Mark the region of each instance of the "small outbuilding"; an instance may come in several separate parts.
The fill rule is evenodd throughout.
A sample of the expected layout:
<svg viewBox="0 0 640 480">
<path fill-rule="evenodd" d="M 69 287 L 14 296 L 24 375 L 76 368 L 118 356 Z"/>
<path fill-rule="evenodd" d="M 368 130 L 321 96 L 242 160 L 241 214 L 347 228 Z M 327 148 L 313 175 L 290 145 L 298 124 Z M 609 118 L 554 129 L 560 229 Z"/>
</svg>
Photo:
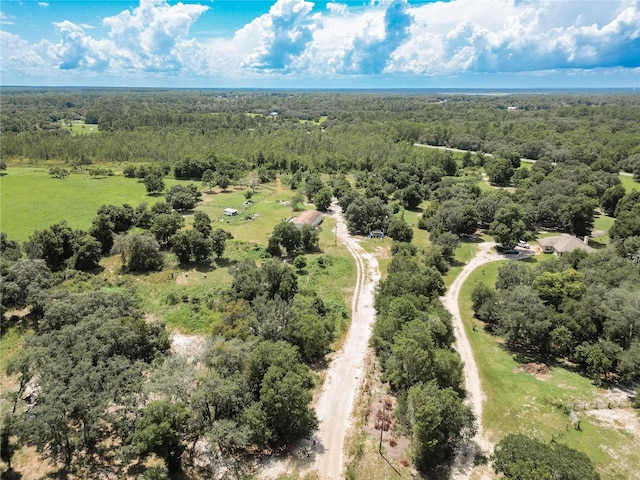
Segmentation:
<svg viewBox="0 0 640 480">
<path fill-rule="evenodd" d="M 316 210 L 309 210 L 302 212 L 299 216 L 295 217 L 290 220 L 296 227 L 301 228 L 305 225 L 308 225 L 315 229 L 323 220 L 323 214 Z"/>
<path fill-rule="evenodd" d="M 237 215 L 238 211 L 237 209 L 229 208 L 225 208 L 223 212 L 224 215 L 229 216 L 233 216 Z"/>
<path fill-rule="evenodd" d="M 537 242 L 544 253 L 554 253 L 559 256 L 573 251 L 579 249 L 591 254 L 595 250 L 588 245 L 588 237 L 584 237 L 584 241 L 572 235 L 558 235 L 560 236 L 547 237 L 539 239 Z"/>
</svg>

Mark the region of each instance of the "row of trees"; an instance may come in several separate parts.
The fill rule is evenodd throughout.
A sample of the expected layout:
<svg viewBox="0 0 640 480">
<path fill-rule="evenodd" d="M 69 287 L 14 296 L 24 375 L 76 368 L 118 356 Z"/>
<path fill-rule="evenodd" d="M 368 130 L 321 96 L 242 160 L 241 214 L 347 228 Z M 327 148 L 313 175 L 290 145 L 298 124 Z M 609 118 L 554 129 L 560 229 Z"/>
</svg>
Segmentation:
<svg viewBox="0 0 640 480">
<path fill-rule="evenodd" d="M 436 246 L 431 250 L 420 252 L 411 244 L 393 241 L 393 255 L 386 278 L 380 282 L 375 299 L 375 306 L 378 314 L 373 333 L 372 343 L 382 367 L 385 379 L 398 399 L 396 412 L 401 430 L 411 438 L 411 453 L 415 464 L 420 471 L 435 471 L 450 459 L 457 446 L 475 433 L 475 421 L 470 407 L 464 403 L 462 362 L 452 347 L 454 336 L 450 316 L 437 298 L 444 293 L 443 279 L 438 267 L 446 271 L 449 263 L 444 259 L 442 247 Z"/>
</svg>

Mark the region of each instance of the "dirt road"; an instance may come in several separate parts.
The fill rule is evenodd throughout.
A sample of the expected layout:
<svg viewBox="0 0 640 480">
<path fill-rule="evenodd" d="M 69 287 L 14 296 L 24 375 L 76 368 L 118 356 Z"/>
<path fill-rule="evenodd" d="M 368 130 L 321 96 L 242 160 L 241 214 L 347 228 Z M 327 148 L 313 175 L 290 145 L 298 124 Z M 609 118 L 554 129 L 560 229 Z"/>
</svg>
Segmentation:
<svg viewBox="0 0 640 480">
<path fill-rule="evenodd" d="M 376 312 L 373 307 L 375 288 L 380 276 L 377 260 L 370 254 L 364 251 L 355 239 L 349 235 L 339 207 L 334 204 L 333 208 L 337 223 L 337 237 L 346 247 L 355 259 L 357 267 L 357 279 L 352 302 L 352 320 L 343 348 L 338 352 L 330 363 L 322 390 L 316 405 L 316 411 L 320 424 L 315 438 L 317 442 L 315 459 L 311 469 L 319 472 L 321 479 L 338 479 L 343 478 L 344 441 L 347 430 L 351 424 L 351 416 L 357 394 L 364 378 L 365 360 Z"/>
<path fill-rule="evenodd" d="M 441 299 L 446 308 L 452 315 L 452 320 L 456 342 L 455 347 L 464 363 L 465 386 L 467 395 L 467 402 L 471 407 L 478 421 L 478 431 L 470 445 L 462 449 L 456 460 L 451 478 L 455 480 L 468 479 L 473 469 L 474 459 L 476 453 L 490 454 L 494 446 L 484 436 L 481 423 L 484 395 L 482 391 L 478 370 L 470 343 L 465 333 L 458 302 L 461 287 L 472 271 L 484 264 L 494 261 L 508 259 L 519 259 L 529 257 L 534 252 L 522 251 L 517 255 L 506 256 L 495 251 L 495 242 L 484 242 L 479 244 L 477 253 L 463 269 L 448 290 L 445 296 Z M 475 478 L 485 478 L 481 473 L 476 473 Z"/>
</svg>

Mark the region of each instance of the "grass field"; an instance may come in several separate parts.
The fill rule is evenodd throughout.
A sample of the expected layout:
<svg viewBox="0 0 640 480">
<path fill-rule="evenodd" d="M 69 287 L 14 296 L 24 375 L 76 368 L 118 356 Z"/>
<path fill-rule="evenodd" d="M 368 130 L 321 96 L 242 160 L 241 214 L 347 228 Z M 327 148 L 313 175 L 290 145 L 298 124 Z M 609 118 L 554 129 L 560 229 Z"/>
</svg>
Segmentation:
<svg viewBox="0 0 640 480">
<path fill-rule="evenodd" d="M 619 177 L 623 186 L 624 186 L 625 190 L 627 193 L 634 189 L 636 190 L 640 190 L 640 183 L 633 180 L 633 177 L 624 175 L 620 175 Z"/>
<path fill-rule="evenodd" d="M 476 283 L 483 282 L 493 286 L 497 277 L 498 269 L 503 262 L 493 262 L 473 272 L 461 289 L 460 306 L 467 335 L 472 345 L 480 373 L 482 386 L 487 399 L 484 406 L 482 423 L 493 441 L 498 441 L 508 433 L 518 432 L 533 436 L 543 441 L 550 441 L 553 436 L 559 441 L 583 452 L 589 456 L 604 479 L 640 478 L 637 467 L 640 463 L 640 440 L 627 431 L 622 424 L 605 425 L 583 412 L 578 412 L 581 423 L 581 432 L 569 426 L 570 418 L 564 413 L 563 406 L 569 406 L 576 402 L 592 402 L 603 397 L 604 391 L 598 389 L 587 379 L 560 366 L 553 366 L 547 380 L 540 380 L 527 373 L 518 373 L 518 364 L 514 357 L 504 349 L 499 338 L 484 332 L 482 323 L 472 318 L 470 294 Z M 606 408 L 606 401 L 601 400 L 602 408 Z"/>
<path fill-rule="evenodd" d="M 144 185 L 137 180 L 120 176 L 92 177 L 87 174 L 71 174 L 67 179 L 57 179 L 49 177 L 47 168 L 9 167 L 6 175 L 0 176 L 0 230 L 6 233 L 11 240 L 24 241 L 37 229 L 44 229 L 55 223 L 64 220 L 73 228 L 88 229 L 100 206 L 107 204 L 121 205 L 127 203 L 135 207 L 143 201 L 151 205 L 163 199 L 160 197 L 147 195 Z M 194 183 L 167 178 L 165 182 L 167 188 L 176 183 Z"/>
</svg>

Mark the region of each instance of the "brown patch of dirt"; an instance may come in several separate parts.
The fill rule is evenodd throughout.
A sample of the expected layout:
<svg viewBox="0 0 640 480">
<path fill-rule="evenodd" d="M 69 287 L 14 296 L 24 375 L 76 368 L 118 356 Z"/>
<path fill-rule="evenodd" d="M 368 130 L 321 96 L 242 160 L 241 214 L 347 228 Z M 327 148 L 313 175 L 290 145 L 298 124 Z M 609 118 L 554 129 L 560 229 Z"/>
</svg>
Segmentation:
<svg viewBox="0 0 640 480">
<path fill-rule="evenodd" d="M 408 438 L 397 433 L 397 420 L 394 412 L 397 404 L 396 398 L 385 393 L 379 393 L 373 397 L 365 412 L 365 431 L 379 443 L 382 437 L 382 445 L 386 456 L 395 464 L 402 464 L 406 459 L 406 452 L 410 442 Z"/>
<path fill-rule="evenodd" d="M 186 273 L 182 273 L 176 276 L 176 284 L 179 285 L 187 285 L 188 283 L 188 274 Z"/>
<path fill-rule="evenodd" d="M 385 259 L 387 258 L 391 258 L 391 248 L 387 246 L 376 246 L 375 250 L 375 254 L 377 258 Z"/>
<path fill-rule="evenodd" d="M 514 373 L 527 373 L 533 376 L 537 379 L 541 381 L 548 381 L 550 374 L 550 368 L 546 364 L 537 362 L 531 362 L 533 363 L 520 364 L 515 370 L 514 368 Z"/>
</svg>

